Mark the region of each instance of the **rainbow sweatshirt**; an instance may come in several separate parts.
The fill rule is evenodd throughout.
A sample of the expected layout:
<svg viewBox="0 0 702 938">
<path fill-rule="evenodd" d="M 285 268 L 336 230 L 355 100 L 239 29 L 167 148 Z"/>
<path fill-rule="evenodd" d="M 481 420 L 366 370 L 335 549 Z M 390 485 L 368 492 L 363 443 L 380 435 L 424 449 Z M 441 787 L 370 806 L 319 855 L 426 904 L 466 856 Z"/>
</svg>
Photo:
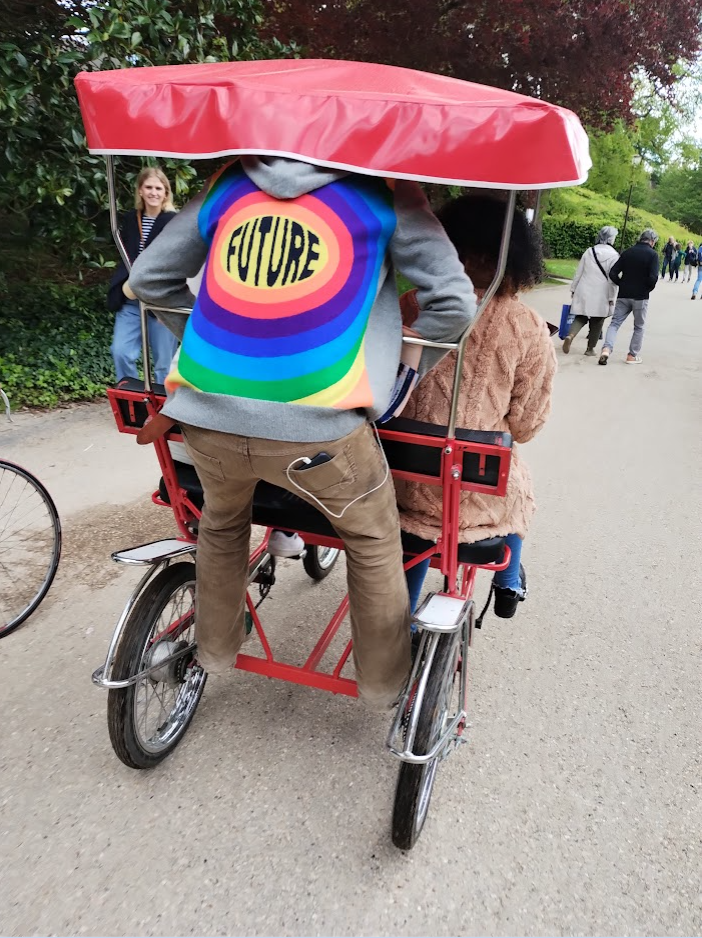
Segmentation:
<svg viewBox="0 0 702 938">
<path fill-rule="evenodd" d="M 230 163 L 210 180 L 203 195 L 189 204 L 139 258 L 130 277 L 130 285 L 145 302 L 168 306 L 193 305 L 182 281 L 204 266 L 200 287 L 182 337 L 182 346 L 167 381 L 168 400 L 163 412 L 181 422 L 246 436 L 305 442 L 337 439 L 387 408 L 401 350 L 401 320 L 392 270 L 395 265 L 419 288 L 418 297 L 423 311 L 415 327 L 420 334 L 439 341 L 455 341 L 476 311 L 474 293 L 453 249 L 415 184 L 331 171 L 283 158 L 253 158 Z"/>
</svg>

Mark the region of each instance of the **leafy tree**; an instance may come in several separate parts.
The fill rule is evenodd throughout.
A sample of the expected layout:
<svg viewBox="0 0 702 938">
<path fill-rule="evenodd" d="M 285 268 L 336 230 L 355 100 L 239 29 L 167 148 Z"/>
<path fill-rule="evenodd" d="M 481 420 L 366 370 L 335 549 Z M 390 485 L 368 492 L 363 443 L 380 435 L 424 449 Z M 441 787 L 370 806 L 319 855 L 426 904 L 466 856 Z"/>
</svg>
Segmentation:
<svg viewBox="0 0 702 938">
<path fill-rule="evenodd" d="M 263 14 L 260 0 L 181 0 L 178 6 L 166 0 L 41 0 L 12 0 L 12 26 L 4 28 L 0 49 L 0 138 L 5 143 L 0 151 L 0 209 L 7 227 L 21 232 L 24 228 L 73 257 L 93 253 L 95 219 L 104 213 L 106 194 L 103 159 L 89 156 L 72 80 L 79 71 L 146 65 L 173 64 L 289 55 L 292 50 L 271 39 L 264 44 L 257 35 Z M 178 196 L 185 197 L 196 170 L 186 163 L 172 161 L 166 164 Z M 140 161 L 131 161 L 132 179 Z"/>
<path fill-rule="evenodd" d="M 413 0 L 410 4 L 389 0 L 266 0 L 268 29 L 303 45 L 305 54 L 380 62 L 428 70 L 537 96 L 573 108 L 588 125 L 607 128 L 618 118 L 631 118 L 632 74 L 637 70 L 654 81 L 660 90 L 667 93 L 676 81 L 676 63 L 692 61 L 701 48 L 702 9 L 699 5 L 665 0 L 558 0 Z"/>
<path fill-rule="evenodd" d="M 593 163 L 587 182 L 588 188 L 616 199 L 625 199 L 632 180 L 632 171 L 636 151 L 630 130 L 619 120 L 610 133 L 605 133 L 594 131 L 590 133 L 590 153 Z M 645 171 L 639 167 L 639 172 L 645 176 Z"/>
<path fill-rule="evenodd" d="M 665 170 L 653 192 L 651 202 L 653 209 L 675 219 L 695 231 L 702 231 L 702 161 L 695 166 L 676 164 L 672 165 Z"/>
</svg>

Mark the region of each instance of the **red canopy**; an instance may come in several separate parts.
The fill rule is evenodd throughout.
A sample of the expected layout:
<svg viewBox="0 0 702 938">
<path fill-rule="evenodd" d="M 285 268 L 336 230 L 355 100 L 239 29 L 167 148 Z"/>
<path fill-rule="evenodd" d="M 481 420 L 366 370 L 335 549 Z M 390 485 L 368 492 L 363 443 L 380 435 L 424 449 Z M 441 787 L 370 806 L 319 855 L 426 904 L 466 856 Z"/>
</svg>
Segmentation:
<svg viewBox="0 0 702 938">
<path fill-rule="evenodd" d="M 75 80 L 91 153 L 202 158 L 251 153 L 297 157 L 316 164 L 377 175 L 498 188 L 535 189 L 583 183 L 590 165 L 587 137 L 577 117 L 569 110 L 518 94 L 442 76 L 392 66 L 331 60 L 298 60 L 294 59 L 152 67 L 80 73 Z"/>
</svg>

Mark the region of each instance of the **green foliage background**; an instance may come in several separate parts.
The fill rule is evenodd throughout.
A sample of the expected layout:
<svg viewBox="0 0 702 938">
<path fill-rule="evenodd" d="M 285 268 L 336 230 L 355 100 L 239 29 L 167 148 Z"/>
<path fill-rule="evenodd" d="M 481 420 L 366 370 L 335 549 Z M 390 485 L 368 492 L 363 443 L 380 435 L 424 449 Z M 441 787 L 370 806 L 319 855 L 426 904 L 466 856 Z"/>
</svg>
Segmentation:
<svg viewBox="0 0 702 938">
<path fill-rule="evenodd" d="M 106 311 L 103 285 L 87 288 L 83 286 L 36 281 L 30 287 L 18 282 L 10 283 L 0 281 L 0 306 L 3 311 L 0 332 L 0 380 L 14 407 L 25 405 L 49 407 L 61 402 L 88 400 L 104 393 L 106 385 L 114 380 L 113 366 L 110 351 L 113 317 Z"/>
<path fill-rule="evenodd" d="M 615 225 L 620 231 L 615 247 L 622 250 L 622 236 L 626 204 L 582 187 L 555 190 L 549 194 L 547 207 L 542 226 L 544 243 L 547 255 L 557 258 L 569 258 L 578 257 L 594 243 L 599 229 L 605 225 Z M 659 235 L 659 249 L 671 235 L 684 246 L 691 239 L 697 246 L 702 239 L 700 234 L 653 212 L 631 207 L 629 213 L 623 249 L 635 243 L 644 228 L 653 228 Z"/>
<path fill-rule="evenodd" d="M 116 261 L 108 226 L 104 161 L 88 153 L 72 79 L 79 72 L 123 67 L 295 56 L 299 48 L 274 39 L 264 21 L 272 0 L 129 0 L 17 0 L 25 15 L 4 18 L 0 47 L 0 380 L 16 404 L 46 405 L 98 396 L 113 378 L 110 346 L 113 318 L 105 306 L 106 280 Z M 601 225 L 612 223 L 622 230 L 627 198 L 632 205 L 623 247 L 633 244 L 644 227 L 654 227 L 661 237 L 699 243 L 702 230 L 702 162 L 699 148 L 679 138 L 680 110 L 676 112 L 651 84 L 637 78 L 633 124 L 617 121 L 608 132 L 590 132 L 593 166 L 586 189 L 556 190 L 544 200 L 543 231 L 547 253 L 556 258 L 578 257 L 592 244 Z M 200 187 L 200 179 L 212 172 L 212 166 L 165 159 L 162 164 L 172 182 L 177 203 L 181 205 Z M 131 205 L 133 180 L 143 161 L 128 157 L 119 160 L 120 204 L 123 209 Z M 684 105 L 690 114 L 700 109 L 699 81 L 689 83 Z"/>
</svg>

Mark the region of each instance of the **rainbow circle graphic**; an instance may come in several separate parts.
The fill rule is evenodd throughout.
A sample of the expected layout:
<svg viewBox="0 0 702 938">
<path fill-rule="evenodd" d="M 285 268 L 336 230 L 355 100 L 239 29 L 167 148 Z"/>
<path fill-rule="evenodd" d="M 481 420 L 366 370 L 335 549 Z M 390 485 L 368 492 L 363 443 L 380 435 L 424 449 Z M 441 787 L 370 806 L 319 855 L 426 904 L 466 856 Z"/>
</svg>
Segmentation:
<svg viewBox="0 0 702 938">
<path fill-rule="evenodd" d="M 214 179 L 198 216 L 199 231 L 210 247 L 201 289 L 186 328 L 177 369 L 168 377 L 169 386 L 185 385 L 206 392 L 264 400 L 342 408 L 371 406 L 372 396 L 366 373 L 363 343 L 370 313 L 378 291 L 387 247 L 395 226 L 391 192 L 381 179 L 346 177 L 293 200 L 277 200 L 258 189 L 235 162 Z"/>
</svg>

